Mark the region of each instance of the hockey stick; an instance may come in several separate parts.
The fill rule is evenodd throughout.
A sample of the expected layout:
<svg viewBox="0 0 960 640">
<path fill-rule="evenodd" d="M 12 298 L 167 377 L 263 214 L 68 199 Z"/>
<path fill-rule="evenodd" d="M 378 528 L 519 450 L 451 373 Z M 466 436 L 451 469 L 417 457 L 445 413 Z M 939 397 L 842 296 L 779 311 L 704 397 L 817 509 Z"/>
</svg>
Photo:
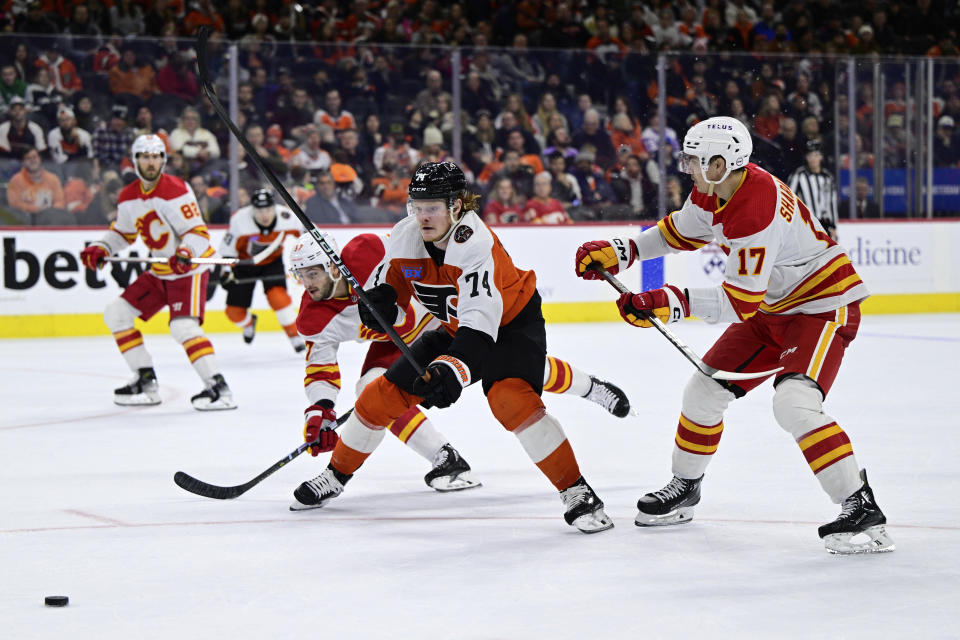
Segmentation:
<svg viewBox="0 0 960 640">
<path fill-rule="evenodd" d="M 131 256 L 110 256 L 103 258 L 103 262 L 114 263 L 121 263 L 128 262 L 144 264 L 164 264 L 169 263 L 169 258 L 151 256 L 147 257 Z M 192 258 L 188 261 L 192 264 L 235 266 L 239 264 L 244 264 L 253 265 L 252 260 L 246 261 L 235 258 L 224 258 L 209 257 L 205 258 Z"/>
<path fill-rule="evenodd" d="M 658 318 L 654 314 L 647 312 L 641 312 L 644 317 L 680 351 L 693 365 L 705 375 L 718 380 L 726 380 L 730 381 L 755 379 L 769 376 L 781 371 L 783 367 L 761 372 L 734 372 L 717 369 L 704 363 L 702 359 Z M 596 271 L 620 293 L 632 293 L 618 279 L 597 263 L 593 263 L 586 268 Z"/>
<path fill-rule="evenodd" d="M 388 336 L 420 377 L 430 379 L 423 366 L 418 363 L 408 346 L 395 331 L 391 323 L 387 323 L 380 313 L 372 304 L 363 288 L 343 262 L 340 257 L 327 242 L 315 224 L 309 219 L 296 201 L 289 193 L 271 169 L 267 166 L 257 151 L 247 139 L 232 120 L 217 96 L 208 74 L 207 59 L 207 43 L 211 30 L 207 27 L 201 27 L 198 32 L 198 77 L 202 88 L 215 110 L 218 116 L 229 129 L 244 149 L 248 157 L 267 179 L 307 231 L 313 236 L 322 250 L 338 269 L 347 283 L 351 286 L 361 302 L 367 307 Z"/>
<path fill-rule="evenodd" d="M 270 275 L 272 276 L 256 277 L 247 277 L 228 280 L 221 279 L 220 284 L 225 288 L 236 285 L 240 285 L 261 282 L 274 282 L 285 281 L 288 277 L 285 275 Z"/>
<path fill-rule="evenodd" d="M 188 261 L 193 264 L 200 264 L 230 266 L 247 266 L 259 264 L 277 250 L 283 240 L 285 234 L 281 233 L 267 246 L 249 259 L 229 258 L 206 258 L 202 257 L 192 258 Z M 169 263 L 169 258 L 153 256 L 146 257 L 132 256 L 109 256 L 102 261 L 116 263 L 129 262 L 151 264 Z"/>
<path fill-rule="evenodd" d="M 174 482 L 183 489 L 194 494 L 204 497 L 221 500 L 234 499 L 245 493 L 250 489 L 300 455 L 316 442 L 307 443 L 305 442 L 251 480 L 243 484 L 234 486 L 219 486 L 204 482 L 181 471 L 176 472 L 174 476 Z M 337 427 L 341 426 L 353 411 L 352 408 L 337 419 Z"/>
</svg>

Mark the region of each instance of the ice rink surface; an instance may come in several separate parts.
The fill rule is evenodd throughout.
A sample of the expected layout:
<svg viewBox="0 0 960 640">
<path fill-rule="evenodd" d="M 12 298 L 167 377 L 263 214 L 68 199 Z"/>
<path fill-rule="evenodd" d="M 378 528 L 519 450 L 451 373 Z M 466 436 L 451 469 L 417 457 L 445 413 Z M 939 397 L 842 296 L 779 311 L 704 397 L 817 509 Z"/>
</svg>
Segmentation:
<svg viewBox="0 0 960 640">
<path fill-rule="evenodd" d="M 111 338 L 0 341 L 3 383 L 0 387 L 0 636 L 13 639 L 192 638 L 623 638 L 652 637 L 957 638 L 960 630 L 955 608 L 960 589 L 960 491 L 956 362 L 960 362 L 960 315 L 866 316 L 825 407 L 850 434 L 859 463 L 866 467 L 898 550 L 890 554 L 838 558 L 825 553 L 815 528 L 840 512 L 821 491 L 795 443 L 773 422 L 769 382 L 731 406 L 719 452 L 707 472 L 700 505 L 692 524 L 647 530 L 633 525 L 637 497 L 666 484 L 682 389 L 693 367 L 658 334 L 620 324 L 548 325 L 550 353 L 622 385 L 640 414 L 620 421 L 586 400 L 545 394 L 548 409 L 563 423 L 586 477 L 605 502 L 616 528 L 590 537 L 564 524 L 559 498 L 512 437 L 493 421 L 479 388 L 470 388 L 454 408 L 427 413 L 473 466 L 483 488 L 440 495 L 423 484 L 427 463 L 389 435 L 341 496 L 322 510 L 289 513 L 293 488 L 322 471 L 328 455 L 302 456 L 237 500 L 220 502 L 187 494 L 171 481 L 177 469 L 223 486 L 245 482 L 299 445 L 302 429 L 302 364 L 281 333 L 261 334 L 247 347 L 237 333 L 212 336 L 220 363 L 239 403 L 237 412 L 198 413 L 188 403 L 201 386 L 179 346 L 169 336 L 147 336 L 165 399 L 159 407 L 132 409 L 112 405 L 112 390 L 130 378 Z M 338 410 L 350 407 L 364 345 L 341 348 L 344 388 Z M 723 328 L 688 322 L 675 330 L 701 354 Z M 43 596 L 69 595 L 67 609 L 44 608 Z"/>
</svg>

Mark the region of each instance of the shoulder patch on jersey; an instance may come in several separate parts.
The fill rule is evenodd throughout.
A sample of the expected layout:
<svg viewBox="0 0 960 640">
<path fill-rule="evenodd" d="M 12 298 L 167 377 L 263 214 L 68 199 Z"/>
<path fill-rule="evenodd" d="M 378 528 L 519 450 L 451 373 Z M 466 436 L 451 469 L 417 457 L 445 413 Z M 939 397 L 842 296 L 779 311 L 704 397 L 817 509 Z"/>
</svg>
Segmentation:
<svg viewBox="0 0 960 640">
<path fill-rule="evenodd" d="M 737 201 L 732 198 L 727 204 L 727 210 L 723 211 L 722 227 L 724 236 L 729 239 L 741 238 L 753 235 L 768 227 L 776 215 L 777 197 L 777 189 L 776 180 L 772 175 L 751 163 L 747 168 L 747 176 L 735 195 Z"/>
<path fill-rule="evenodd" d="M 454 233 L 454 238 L 455 242 L 462 244 L 468 240 L 472 236 L 474 232 L 472 228 L 464 226 L 459 226 Z"/>
</svg>

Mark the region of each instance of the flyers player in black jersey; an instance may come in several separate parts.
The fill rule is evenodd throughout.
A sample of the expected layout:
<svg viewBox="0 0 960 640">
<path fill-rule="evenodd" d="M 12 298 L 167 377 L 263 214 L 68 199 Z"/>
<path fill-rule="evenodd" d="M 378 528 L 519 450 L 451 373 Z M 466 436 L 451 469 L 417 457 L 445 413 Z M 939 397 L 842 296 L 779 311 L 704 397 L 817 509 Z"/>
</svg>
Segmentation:
<svg viewBox="0 0 960 640">
<path fill-rule="evenodd" d="M 415 405 L 446 408 L 458 400 L 464 388 L 479 380 L 495 418 L 508 430 L 514 433 L 531 459 L 561 494 L 567 523 L 588 534 L 613 527 L 600 499 L 581 474 L 571 446 L 559 422 L 547 413 L 541 398 L 547 341 L 535 273 L 517 268 L 495 234 L 481 220 L 477 211 L 478 197 L 466 191 L 465 174 L 452 162 L 421 164 L 409 186 L 408 217 L 394 226 L 385 262 L 376 275 L 377 285 L 366 293 L 383 318 L 395 325 L 413 297 L 441 323 L 442 329 L 424 332 L 410 347 L 415 359 L 425 368 L 428 376 L 420 377 L 406 359 L 397 359 L 384 374 L 365 387 L 342 429 L 327 468 L 321 475 L 300 485 L 294 494 L 298 504 L 319 506 L 342 493 L 346 483 L 380 443 L 388 426 Z M 360 305 L 361 320 L 371 329 L 384 331 L 366 306 Z"/>
</svg>

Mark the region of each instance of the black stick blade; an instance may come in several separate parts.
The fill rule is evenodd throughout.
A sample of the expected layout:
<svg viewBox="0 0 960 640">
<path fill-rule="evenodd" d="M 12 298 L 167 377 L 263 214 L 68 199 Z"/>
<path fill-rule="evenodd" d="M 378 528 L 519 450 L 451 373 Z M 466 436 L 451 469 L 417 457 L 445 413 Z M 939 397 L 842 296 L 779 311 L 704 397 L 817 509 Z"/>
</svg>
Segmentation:
<svg viewBox="0 0 960 640">
<path fill-rule="evenodd" d="M 194 494 L 204 497 L 221 500 L 233 499 L 238 497 L 247 491 L 250 487 L 246 485 L 241 485 L 230 487 L 224 487 L 210 484 L 197 479 L 181 471 L 177 471 L 174 476 L 174 482 L 183 489 Z"/>
</svg>

